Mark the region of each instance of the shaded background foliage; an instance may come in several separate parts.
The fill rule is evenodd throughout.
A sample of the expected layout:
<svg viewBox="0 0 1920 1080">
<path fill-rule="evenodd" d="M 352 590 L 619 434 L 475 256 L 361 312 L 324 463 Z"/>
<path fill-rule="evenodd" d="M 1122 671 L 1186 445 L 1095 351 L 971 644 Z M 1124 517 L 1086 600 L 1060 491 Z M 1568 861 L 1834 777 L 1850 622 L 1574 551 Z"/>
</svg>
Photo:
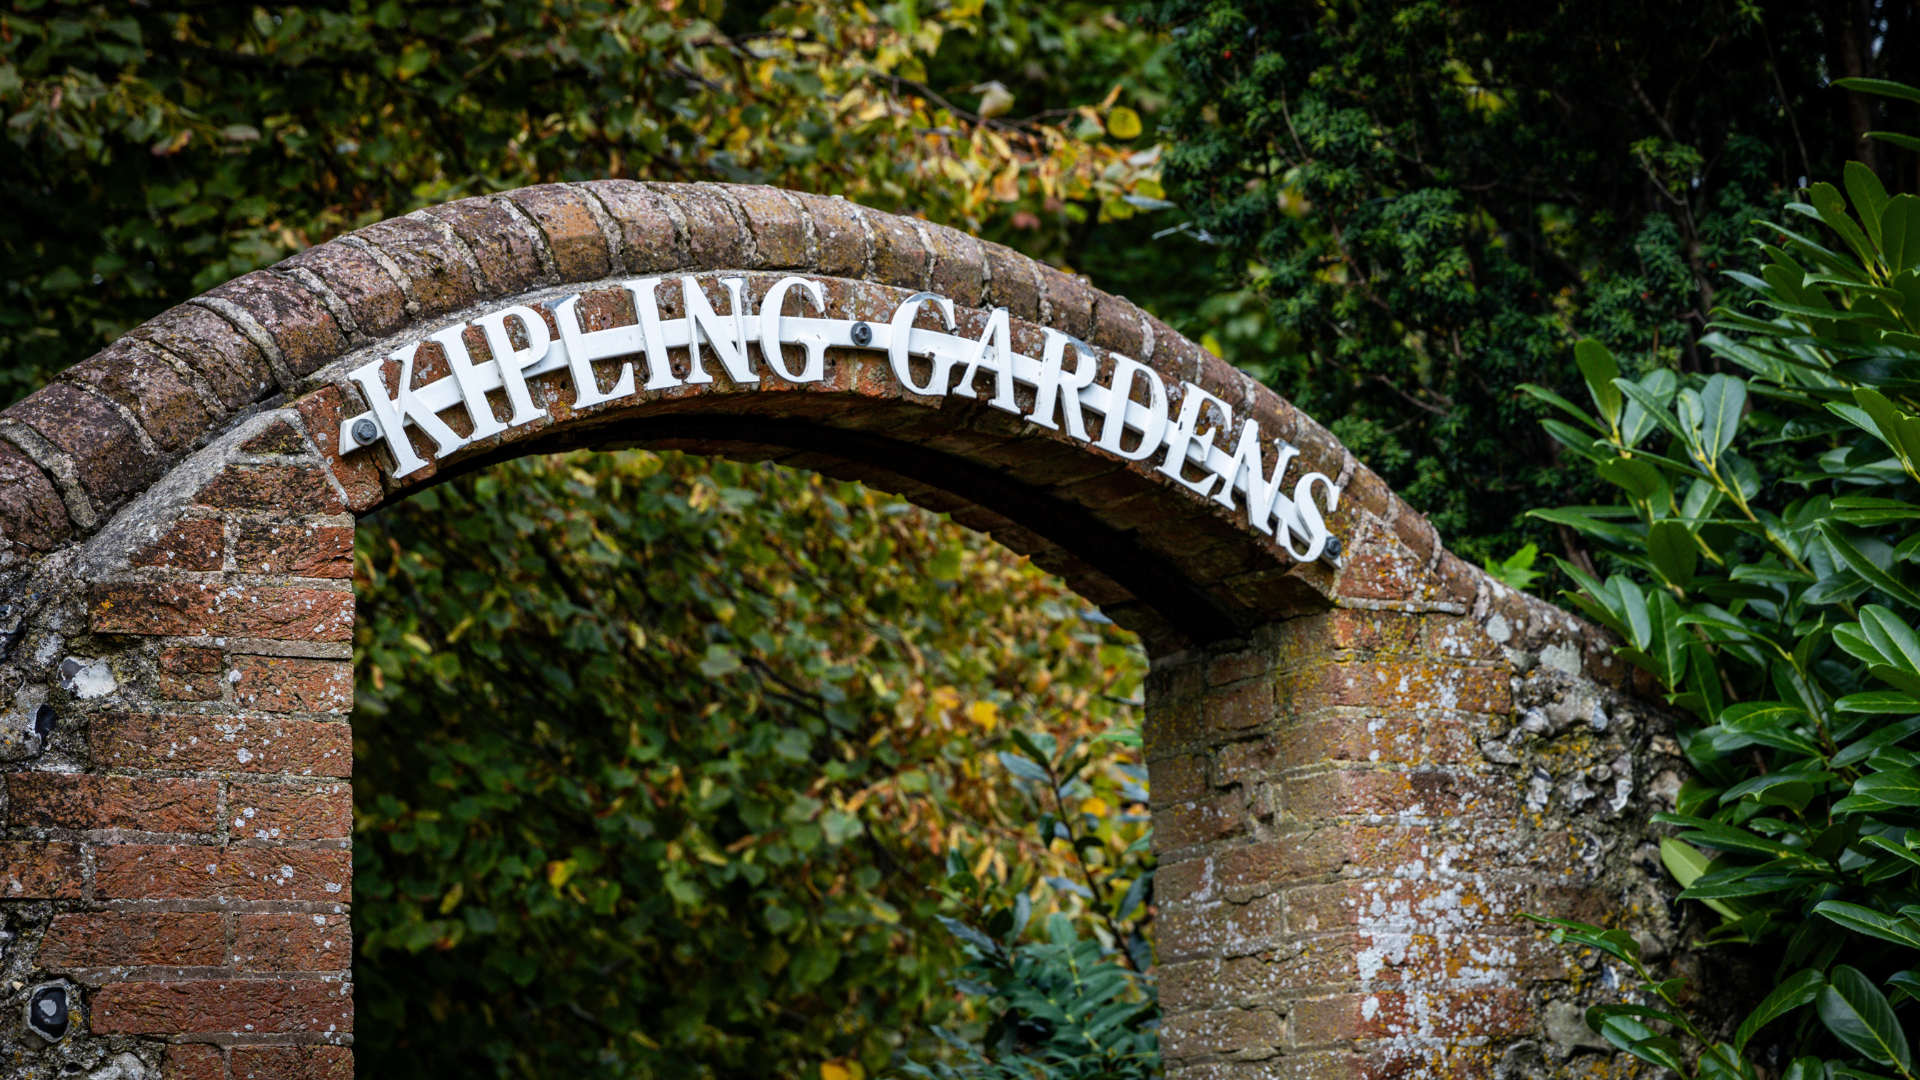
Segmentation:
<svg viewBox="0 0 1920 1080">
<path fill-rule="evenodd" d="M 803 1076 L 825 1060 L 877 1070 L 902 1053 L 926 1054 L 924 1026 L 943 1021 L 969 1031 L 991 1018 L 953 1012 L 954 941 L 935 920 L 1019 901 L 1028 911 L 1112 914 L 1132 890 L 1131 919 L 1097 919 L 1111 948 L 1144 927 L 1144 773 L 1126 746 L 1102 741 L 1058 797 L 1003 767 L 994 750 L 1085 742 L 1132 725 L 1143 664 L 1130 636 L 1093 616 L 1055 580 L 933 515 L 857 486 L 768 466 L 628 452 L 518 461 L 421 495 L 362 522 L 357 545 L 356 869 L 360 1067 L 382 1075 Z"/>
<path fill-rule="evenodd" d="M 1581 556 L 1573 535 L 1520 519 L 1526 508 L 1590 499 L 1592 482 L 1583 471 L 1559 469 L 1559 449 L 1532 424 L 1541 407 L 1516 391 L 1526 380 L 1578 392 L 1569 345 L 1582 334 L 1602 338 L 1634 369 L 1717 370 L 1718 361 L 1697 346 L 1713 305 L 1743 298 L 1725 272 L 1743 263 L 1748 228 L 1807 178 L 1836 177 L 1847 155 L 1880 154 L 1895 191 L 1915 183 L 1915 156 L 1858 138 L 1906 105 L 1821 88 L 1830 73 L 1909 78 L 1920 61 L 1913 6 L 1880 2 L 1627 4 L 1412 1 L 1387 4 L 1174 0 L 1151 7 L 1152 19 L 1171 35 L 1174 70 L 1166 180 L 1185 213 L 1218 244 L 1229 355 L 1324 421 L 1472 558 L 1506 554 L 1527 539 Z"/>
</svg>

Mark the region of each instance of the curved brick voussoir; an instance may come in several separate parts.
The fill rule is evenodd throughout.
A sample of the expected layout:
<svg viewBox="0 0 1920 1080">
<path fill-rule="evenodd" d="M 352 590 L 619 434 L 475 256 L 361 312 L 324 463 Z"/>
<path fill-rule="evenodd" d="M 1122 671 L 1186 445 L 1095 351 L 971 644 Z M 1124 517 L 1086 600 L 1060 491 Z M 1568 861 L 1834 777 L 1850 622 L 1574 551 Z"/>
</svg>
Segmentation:
<svg viewBox="0 0 1920 1080">
<path fill-rule="evenodd" d="M 503 459 L 552 451 L 646 447 L 777 462 L 893 491 L 1028 556 L 1139 637 L 1151 658 L 1143 730 L 1157 845 L 1163 1054 L 1172 1080 L 1335 1075 L 1403 1080 L 1534 1074 L 1584 1048 L 1577 1017 L 1607 994 L 1518 916 L 1522 911 L 1609 921 L 1670 952 L 1680 947 L 1670 890 L 1634 863 L 1687 774 L 1668 717 L 1601 632 L 1453 557 L 1430 524 L 1311 417 L 1126 300 L 976 236 L 834 198 L 758 187 L 602 181 L 537 186 L 423 209 L 320 245 L 167 311 L 0 415 L 0 918 L 48 928 L 7 953 L 19 979 L 0 1009 L 54 984 L 88 1020 L 77 1049 L 0 1031 L 0 1055 L 41 1070 L 131 1047 L 163 1077 L 351 1075 L 352 545 L 355 517 Z"/>
</svg>

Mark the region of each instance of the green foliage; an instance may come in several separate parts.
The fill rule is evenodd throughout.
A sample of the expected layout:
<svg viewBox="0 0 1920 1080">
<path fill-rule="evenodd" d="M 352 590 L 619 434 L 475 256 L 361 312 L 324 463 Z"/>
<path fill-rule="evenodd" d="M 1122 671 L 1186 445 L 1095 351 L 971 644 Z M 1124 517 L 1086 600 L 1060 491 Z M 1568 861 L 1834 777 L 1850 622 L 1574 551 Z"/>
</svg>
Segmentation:
<svg viewBox="0 0 1920 1080">
<path fill-rule="evenodd" d="M 981 1002 L 991 1019 L 978 1038 L 967 1038 L 939 1026 L 932 1031 L 954 1051 L 954 1060 L 908 1064 L 906 1074 L 931 1080 L 1144 1080 L 1159 1073 L 1157 993 L 1146 971 L 1153 955 L 1144 933 L 1151 908 L 1152 872 L 1137 873 L 1124 891 L 1087 870 L 1088 888 L 1063 879 L 1048 879 L 1058 889 L 1081 895 L 1092 918 L 1077 922 L 1060 912 L 1047 917 L 1043 934 L 1024 942 L 1034 912 L 1027 892 L 1015 891 L 1009 904 L 1005 889 L 970 872 L 964 860 L 950 856 L 946 893 L 976 919 L 941 918 L 964 948 L 966 961 L 953 985 Z M 1097 817 L 1066 811 L 1067 800 L 1086 785 L 1085 772 L 1098 761 L 1097 746 L 1110 735 L 1060 748 L 1052 735 L 1014 732 L 1015 751 L 1001 751 L 1000 759 L 1052 813 L 1040 812 L 1036 824 L 1040 838 L 1080 851 L 1109 852 Z M 1122 861 L 1147 850 L 1147 837 L 1141 834 L 1119 856 Z"/>
<path fill-rule="evenodd" d="M 1099 4 L 996 0 L 848 5 L 828 1 L 607 3 L 590 0 L 467 0 L 430 4 L 341 0 L 278 6 L 13 0 L 0 13 L 0 99 L 9 147 L 0 157 L 0 266 L 0 403 L 17 398 L 157 311 L 335 234 L 437 202 L 542 182 L 610 177 L 761 182 L 837 194 L 995 235 L 1055 260 L 1075 260 L 1102 221 L 1124 217 L 1159 195 L 1157 150 L 1106 130 L 1105 120 L 1157 110 L 1155 40 L 1115 22 Z M 969 111 L 965 87 L 1004 80 L 1031 115 L 988 119 Z"/>
<path fill-rule="evenodd" d="M 1130 727 L 1142 666 L 1130 638 L 1095 618 L 1058 582 L 928 514 L 856 486 L 763 466 L 629 452 L 520 460 L 427 492 L 364 521 L 357 540 L 356 901 L 361 1066 L 381 1076 L 809 1076 L 828 1063 L 847 1076 L 941 1048 L 916 1032 L 937 1021 L 966 1027 L 971 1008 L 947 989 L 955 949 L 936 919 L 967 911 L 938 886 L 964 872 L 980 901 L 1097 918 L 1108 945 L 1063 947 L 1076 964 L 1139 938 L 1146 881 L 1144 775 L 1125 739 L 1098 738 Z M 1052 953 L 1041 952 L 1022 971 L 1044 979 Z"/>
<path fill-rule="evenodd" d="M 1720 308 L 1702 346 L 1744 374 L 1622 376 L 1611 353 L 1589 341 L 1575 351 L 1596 415 L 1539 386 L 1525 389 L 1574 419 L 1546 425 L 1551 435 L 1625 496 L 1621 504 L 1540 511 L 1537 516 L 1583 533 L 1601 550 L 1610 575 L 1562 567 L 1581 587 L 1573 602 L 1626 639 L 1618 654 L 1650 675 L 1688 717 L 1678 739 L 1699 776 L 1681 789 L 1675 811 L 1656 818 L 1681 830 L 1662 844 L 1663 859 L 1685 891 L 1721 916 L 1708 941 L 1767 943 L 1780 954 L 1779 983 L 1728 1044 L 1713 1044 L 1678 1013 L 1670 984 L 1653 985 L 1629 934 L 1561 923 L 1563 937 L 1627 961 L 1667 1009 L 1607 1005 L 1589 1012 L 1589 1023 L 1621 1049 L 1690 1077 L 1755 1076 L 1753 1039 L 1763 1028 L 1793 1052 L 1799 1076 L 1914 1076 L 1911 1045 L 1895 1007 L 1920 989 L 1920 727 L 1920 387 L 1920 196 L 1887 193 L 1873 172 L 1856 163 L 1845 169 L 1845 191 L 1819 182 L 1761 232 L 1762 273 L 1737 275 L 1758 299 L 1753 310 Z M 1642 1023 L 1651 1017 L 1693 1038 L 1695 1051 Z M 1814 1014 L 1821 1026 L 1781 1022 Z"/>
<path fill-rule="evenodd" d="M 1747 296 L 1722 270 L 1739 264 L 1749 223 L 1810 175 L 1834 174 L 1855 140 L 1842 93 L 1823 89 L 1843 41 L 1822 6 L 1781 2 L 1636 5 L 1496 0 L 1331 4 L 1299 0 L 1161 0 L 1150 13 L 1174 38 L 1166 181 L 1190 232 L 1218 243 L 1222 296 L 1210 319 L 1185 309 L 1175 328 L 1212 332 L 1221 352 L 1324 422 L 1436 524 L 1456 552 L 1477 561 L 1533 543 L 1573 551 L 1574 534 L 1522 517 L 1530 508 L 1593 500 L 1599 488 L 1589 473 L 1561 467 L 1561 448 L 1534 428 L 1541 407 L 1515 390 L 1525 380 L 1573 394 L 1581 381 L 1567 344 L 1589 333 L 1620 349 L 1636 377 L 1658 369 L 1710 374 L 1719 362 L 1700 340 L 1713 306 Z M 1914 65 L 1914 19 L 1892 15 L 1876 64 Z"/>
<path fill-rule="evenodd" d="M 1497 562 L 1491 558 L 1483 559 L 1483 567 L 1492 576 L 1518 590 L 1525 590 L 1544 574 L 1532 569 L 1538 559 L 1538 546 L 1530 542 L 1506 559 Z"/>
</svg>

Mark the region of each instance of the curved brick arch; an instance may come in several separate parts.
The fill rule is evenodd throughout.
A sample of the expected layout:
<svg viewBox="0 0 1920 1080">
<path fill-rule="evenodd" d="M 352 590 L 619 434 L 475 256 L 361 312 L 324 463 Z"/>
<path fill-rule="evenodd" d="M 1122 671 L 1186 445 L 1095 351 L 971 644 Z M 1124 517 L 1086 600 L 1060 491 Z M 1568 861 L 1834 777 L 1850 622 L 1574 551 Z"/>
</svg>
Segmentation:
<svg viewBox="0 0 1920 1080">
<path fill-rule="evenodd" d="M 607 182 L 539 187 L 443 205 L 369 227 L 217 288 L 139 327 L 0 416 L 1 671 L 14 695 L 0 724 L 8 826 L 0 904 L 20 926 L 6 978 L 75 995 L 77 1031 L 52 1046 L 15 1024 L 23 1054 L 126 1053 L 185 1078 L 350 1072 L 348 798 L 352 516 L 504 457 L 564 448 L 644 445 L 776 460 L 895 490 L 1027 554 L 1144 638 L 1153 657 L 1147 733 L 1160 855 L 1166 1054 L 1180 1075 L 1482 1075 L 1495 1059 L 1534 1054 L 1569 987 L 1555 954 L 1513 920 L 1519 910 L 1561 910 L 1604 881 L 1614 910 L 1647 885 L 1619 860 L 1573 858 L 1587 840 L 1625 852 L 1657 762 L 1645 736 L 1662 722 L 1636 703 L 1598 634 L 1552 608 L 1507 590 L 1444 550 L 1432 529 L 1317 423 L 1119 297 L 967 234 L 829 199 L 764 188 Z M 1301 563 L 1237 500 L 1193 490 L 1222 459 L 1200 450 L 1178 471 L 1093 446 L 1105 416 L 1079 440 L 1036 402 L 1038 365 L 1064 334 L 1094 363 L 1091 404 L 1151 414 L 1156 380 L 1175 430 L 1187 399 L 1208 395 L 1262 437 L 1298 448 L 1287 477 L 1322 473 L 1342 554 Z M 515 306 L 542 321 L 556 357 L 586 356 L 587 334 L 631 326 L 632 345 L 594 364 L 603 393 L 630 364 L 637 390 L 584 408 L 575 367 L 529 368 L 527 421 L 471 441 L 476 412 L 458 406 L 468 363 L 499 370 L 483 317 Z M 1002 307 L 1008 401 L 990 369 L 972 381 L 978 396 L 912 392 L 884 348 L 895 312 L 921 291 L 955 304 L 950 349 L 993 336 Z M 825 350 L 819 379 L 779 379 L 747 331 L 771 287 L 798 276 L 783 313 L 868 329 Z M 650 316 L 697 334 L 685 308 L 698 298 L 733 329 L 749 381 L 710 346 L 696 385 L 685 347 L 638 348 Z M 440 386 L 455 448 L 374 395 Z M 1120 370 L 1137 388 L 1133 406 L 1099 394 Z M 494 373 L 494 424 L 520 413 Z M 934 304 L 909 304 L 922 334 L 942 330 Z M 535 330 L 522 318 L 507 349 L 531 346 Z"/>
</svg>

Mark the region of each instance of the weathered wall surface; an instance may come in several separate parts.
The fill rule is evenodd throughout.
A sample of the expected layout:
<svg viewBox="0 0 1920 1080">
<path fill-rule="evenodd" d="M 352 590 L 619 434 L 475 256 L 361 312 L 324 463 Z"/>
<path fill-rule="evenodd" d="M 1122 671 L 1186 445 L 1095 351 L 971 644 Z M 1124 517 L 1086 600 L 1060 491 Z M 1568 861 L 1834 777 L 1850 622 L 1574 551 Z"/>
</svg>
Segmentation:
<svg viewBox="0 0 1920 1080">
<path fill-rule="evenodd" d="M 351 1074 L 350 867 L 351 539 L 354 516 L 502 457 L 569 447 L 646 444 L 780 460 L 893 489 L 1028 554 L 1143 636 L 1155 658 L 1148 731 L 1161 875 L 1164 1042 L 1175 1077 L 1589 1075 L 1622 1067 L 1589 1047 L 1574 1004 L 1608 983 L 1516 918 L 1526 910 L 1630 921 L 1659 943 L 1672 934 L 1641 845 L 1648 806 L 1677 784 L 1680 765 L 1594 629 L 1502 588 L 1446 552 L 1429 526 L 1311 419 L 1120 299 L 976 238 L 837 201 L 765 189 L 605 183 L 538 188 L 438 207 L 364 229 L 164 313 L 0 417 L 0 761 L 6 834 L 0 842 L 0 1073 L 24 1077 L 337 1077 Z M 400 480 L 386 451 L 340 453 L 339 422 L 368 406 L 346 372 L 443 327 L 514 302 L 551 310 L 576 292 L 589 331 L 635 320 L 620 280 L 644 273 L 691 273 L 716 307 L 728 302 L 712 272 L 743 276 L 751 303 L 790 272 L 819 281 L 837 318 L 883 319 L 914 289 L 953 297 L 963 331 L 979 334 L 993 305 L 1011 309 L 1014 346 L 1037 356 L 1043 327 L 1092 342 L 1108 375 L 1118 353 L 1148 363 L 1169 388 L 1203 388 L 1301 450 L 1298 466 L 1336 479 L 1344 557 L 1300 565 L 1239 517 L 1153 470 L 968 400 L 907 393 L 870 354 L 833 349 L 820 383 L 683 386 L 578 410 L 561 372 L 532 381 L 545 419 L 469 445 Z M 72 1017 L 57 1040 L 28 1030 L 28 1005 L 62 990 Z M 422 348 L 415 386 L 448 373 L 432 344 Z"/>
</svg>

